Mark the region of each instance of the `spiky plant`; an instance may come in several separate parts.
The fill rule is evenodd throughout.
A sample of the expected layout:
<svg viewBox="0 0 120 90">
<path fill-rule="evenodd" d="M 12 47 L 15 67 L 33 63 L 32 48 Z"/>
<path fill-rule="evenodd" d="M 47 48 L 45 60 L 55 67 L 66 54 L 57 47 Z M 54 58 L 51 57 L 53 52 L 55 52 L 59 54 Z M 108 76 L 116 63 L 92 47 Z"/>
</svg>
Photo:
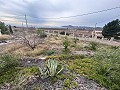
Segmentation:
<svg viewBox="0 0 120 90">
<path fill-rule="evenodd" d="M 46 78 L 50 76 L 51 77 L 58 75 L 63 69 L 63 66 L 59 64 L 56 60 L 49 59 L 47 62 L 47 63 L 44 67 L 40 67 L 38 68 L 39 70 L 39 74 L 41 78 Z"/>
</svg>

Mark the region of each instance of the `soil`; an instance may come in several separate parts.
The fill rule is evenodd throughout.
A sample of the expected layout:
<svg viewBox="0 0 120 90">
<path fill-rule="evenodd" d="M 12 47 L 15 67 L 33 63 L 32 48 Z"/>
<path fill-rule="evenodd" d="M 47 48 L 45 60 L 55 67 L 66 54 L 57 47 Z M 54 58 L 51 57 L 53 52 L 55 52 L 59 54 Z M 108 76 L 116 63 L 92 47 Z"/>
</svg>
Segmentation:
<svg viewBox="0 0 120 90">
<path fill-rule="evenodd" d="M 52 83 L 50 82 L 50 78 L 49 77 L 45 79 L 41 79 L 39 76 L 35 76 L 33 75 L 31 76 L 30 76 L 24 86 L 23 90 L 32 90 L 36 87 L 39 87 L 39 89 L 37 88 L 34 90 L 63 90 L 63 81 L 61 80 L 56 81 L 58 82 Z M 106 88 L 102 87 L 98 84 L 92 80 L 87 79 L 84 77 L 78 74 L 74 74 L 75 76 L 76 77 L 72 80 L 77 83 L 77 87 L 73 87 L 70 89 L 69 88 L 65 88 L 65 90 L 108 90 Z M 25 58 L 21 60 L 21 65 L 24 67 L 37 66 L 44 65 L 45 61 L 46 60 L 36 59 Z M 12 87 L 8 84 L 5 85 L 0 88 L 0 90 L 13 90 L 9 87 Z M 64 71 L 62 72 L 64 73 L 71 73 L 67 70 L 66 70 Z"/>
</svg>

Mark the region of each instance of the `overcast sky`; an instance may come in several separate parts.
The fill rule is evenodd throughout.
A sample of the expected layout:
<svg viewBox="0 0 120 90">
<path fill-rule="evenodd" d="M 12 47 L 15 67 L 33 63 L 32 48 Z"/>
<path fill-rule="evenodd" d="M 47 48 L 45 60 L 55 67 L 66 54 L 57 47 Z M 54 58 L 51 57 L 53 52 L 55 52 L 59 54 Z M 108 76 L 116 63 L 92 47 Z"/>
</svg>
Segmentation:
<svg viewBox="0 0 120 90">
<path fill-rule="evenodd" d="M 81 16 L 69 18 L 53 19 L 44 19 L 46 18 L 53 18 L 66 17 L 70 16 L 79 15 L 102 10 L 116 7 L 120 7 L 120 0 L 0 0 L 0 21 L 2 21 L 6 23 L 7 24 L 17 25 L 21 26 L 23 21 L 23 25 L 25 25 L 24 15 L 26 14 L 27 15 L 28 23 L 29 25 L 36 26 L 56 26 L 69 25 L 88 26 L 95 26 L 95 23 L 98 23 L 97 26 L 103 26 L 110 21 L 116 19 L 120 19 L 120 16 L 119 17 L 115 17 L 119 15 L 120 15 L 120 9 L 120 8 L 109 11 L 99 13 L 85 16 Z M 42 17 L 43 19 L 41 19 Z M 99 23 L 100 22 L 102 23 Z"/>
</svg>

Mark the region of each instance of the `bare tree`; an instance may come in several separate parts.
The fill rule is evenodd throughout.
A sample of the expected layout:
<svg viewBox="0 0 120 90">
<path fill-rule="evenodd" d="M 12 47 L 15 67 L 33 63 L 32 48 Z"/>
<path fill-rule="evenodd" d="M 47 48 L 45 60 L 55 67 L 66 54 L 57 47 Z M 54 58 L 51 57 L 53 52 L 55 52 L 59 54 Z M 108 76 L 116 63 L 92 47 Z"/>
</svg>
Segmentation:
<svg viewBox="0 0 120 90">
<path fill-rule="evenodd" d="M 43 38 L 43 31 L 42 34 L 38 34 L 37 30 L 35 29 L 32 30 L 28 28 L 29 29 L 24 29 L 26 28 L 22 29 L 22 27 L 20 31 L 19 29 L 18 31 L 14 33 L 14 37 L 16 41 L 17 42 L 30 48 L 33 50 L 37 47 L 35 46 L 39 46 L 38 45 L 43 43 L 46 36 L 45 34 Z M 41 32 L 40 31 L 40 33 L 41 33 Z"/>
<path fill-rule="evenodd" d="M 35 46 L 37 46 L 42 43 L 43 43 L 44 40 L 46 36 L 44 32 L 44 30 L 37 29 L 37 30 L 34 28 L 30 28 L 28 27 L 27 18 L 25 14 L 25 19 L 26 27 L 23 27 L 23 22 L 22 25 L 21 32 L 18 33 L 20 34 L 16 36 L 18 37 L 20 43 L 21 43 L 26 46 L 27 46 L 33 50 L 37 47 Z"/>
<path fill-rule="evenodd" d="M 24 41 L 23 44 L 29 47 L 33 50 L 37 47 L 36 46 L 42 43 L 43 43 L 44 39 L 45 38 L 41 38 L 36 35 L 29 35 L 31 36 L 24 37 L 23 40 Z"/>
</svg>

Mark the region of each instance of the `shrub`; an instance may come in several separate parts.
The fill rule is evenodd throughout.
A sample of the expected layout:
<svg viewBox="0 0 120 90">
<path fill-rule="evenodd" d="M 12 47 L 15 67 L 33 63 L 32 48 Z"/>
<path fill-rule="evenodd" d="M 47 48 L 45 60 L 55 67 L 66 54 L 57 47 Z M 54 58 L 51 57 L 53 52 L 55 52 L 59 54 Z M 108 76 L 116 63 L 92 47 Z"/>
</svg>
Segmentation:
<svg viewBox="0 0 120 90">
<path fill-rule="evenodd" d="M 66 52 L 70 44 L 70 42 L 66 36 L 63 42 L 64 49 Z"/>
<path fill-rule="evenodd" d="M 48 55 L 51 55 L 55 53 L 55 51 L 53 50 L 49 50 L 45 53 Z"/>
<path fill-rule="evenodd" d="M 77 41 L 80 39 L 75 38 L 74 37 L 73 41 L 76 47 Z"/>
<path fill-rule="evenodd" d="M 73 81 L 72 81 L 69 79 L 64 79 L 63 84 L 63 86 L 68 88 L 71 89 L 72 87 L 76 87 L 77 85 L 77 83 Z"/>
<path fill-rule="evenodd" d="M 8 69 L 14 67 L 18 65 L 18 58 L 19 57 L 8 54 L 4 54 L 6 55 L 2 55 L 0 58 L 0 73 L 7 71 Z"/>
<path fill-rule="evenodd" d="M 104 76 L 105 80 L 106 81 L 101 82 L 102 84 L 103 85 L 107 87 L 108 89 L 113 90 L 119 90 L 120 88 L 119 89 L 120 85 L 120 78 L 119 80 L 120 76 L 120 50 L 119 48 L 117 49 L 106 49 L 108 50 L 104 49 L 100 50 L 97 52 L 96 53 L 93 58 L 95 60 L 98 62 L 99 62 L 99 68 L 96 69 L 97 73 L 102 76 Z"/>
<path fill-rule="evenodd" d="M 65 35 L 65 32 L 60 32 L 61 35 Z"/>
<path fill-rule="evenodd" d="M 90 42 L 89 47 L 89 49 L 95 51 L 97 49 L 98 43 L 94 42 Z"/>
<path fill-rule="evenodd" d="M 13 56 L 9 54 L 5 54 L 4 56 L 3 54 L 0 58 L 0 83 L 10 82 L 14 80 L 16 76 L 17 70 L 15 67 L 19 64 L 18 61 L 18 56 Z"/>
<path fill-rule="evenodd" d="M 24 86 L 28 83 L 28 81 L 32 75 L 34 76 L 34 75 L 38 75 L 38 68 L 34 66 L 31 66 L 31 67 L 18 67 L 17 69 L 18 69 L 18 71 L 15 76 L 16 76 L 16 78 L 14 78 L 14 80 L 13 79 L 14 83 L 13 83 L 14 84 L 14 87 L 12 87 L 12 90 L 17 90 L 17 88 L 24 88 L 25 89 L 25 87 Z M 13 89 L 13 88 L 15 88 Z M 19 89 L 18 89 L 19 90 Z M 21 89 L 20 89 L 21 90 Z M 23 90 L 23 89 L 22 90 Z"/>
<path fill-rule="evenodd" d="M 96 51 L 98 46 L 98 43 L 94 42 L 90 42 L 89 45 L 90 46 L 87 46 L 83 47 L 87 49 L 87 50 L 91 50 Z"/>
<path fill-rule="evenodd" d="M 47 37 L 47 36 L 44 31 L 45 30 L 39 29 L 37 30 L 37 34 L 40 38 L 44 38 Z"/>
<path fill-rule="evenodd" d="M 40 54 L 47 55 L 49 56 L 55 53 L 55 51 L 53 50 L 43 50 L 43 52 L 42 50 Z"/>
<path fill-rule="evenodd" d="M 66 36 L 63 42 L 63 47 L 64 47 L 62 51 L 63 53 L 63 54 L 67 55 L 70 54 L 70 51 L 68 47 L 70 46 L 70 42 Z M 68 63 L 68 58 L 66 56 L 66 63 Z"/>
<path fill-rule="evenodd" d="M 45 59 L 47 60 L 50 59 L 62 60 L 66 60 L 66 58 L 71 60 L 78 59 L 82 59 L 86 57 L 83 55 L 63 55 L 65 54 L 58 56 L 49 56 Z"/>
<path fill-rule="evenodd" d="M 119 89 L 120 85 L 120 68 L 119 61 L 120 59 L 116 59 L 118 60 L 113 63 L 115 64 L 109 62 L 110 59 L 107 59 L 107 62 L 105 59 L 107 58 L 103 57 L 101 58 L 103 59 L 99 59 L 102 57 L 100 56 L 97 61 L 94 57 L 94 59 L 87 59 L 89 58 L 82 59 L 78 59 L 73 61 L 69 61 L 68 65 L 68 69 L 75 73 L 80 74 L 88 78 L 88 79 L 92 79 L 101 85 L 109 89 L 110 90 L 119 90 L 120 88 Z M 108 58 L 106 54 L 105 56 Z M 115 59 L 113 61 L 113 58 L 112 58 L 113 62 Z M 114 56 L 111 56 L 111 58 L 112 57 Z M 102 51 L 101 53 L 103 53 Z M 116 62 L 116 64 L 114 63 Z M 110 55 L 109 57 L 110 58 Z"/>
<path fill-rule="evenodd" d="M 119 46 L 111 46 L 110 49 L 119 49 Z"/>
</svg>

